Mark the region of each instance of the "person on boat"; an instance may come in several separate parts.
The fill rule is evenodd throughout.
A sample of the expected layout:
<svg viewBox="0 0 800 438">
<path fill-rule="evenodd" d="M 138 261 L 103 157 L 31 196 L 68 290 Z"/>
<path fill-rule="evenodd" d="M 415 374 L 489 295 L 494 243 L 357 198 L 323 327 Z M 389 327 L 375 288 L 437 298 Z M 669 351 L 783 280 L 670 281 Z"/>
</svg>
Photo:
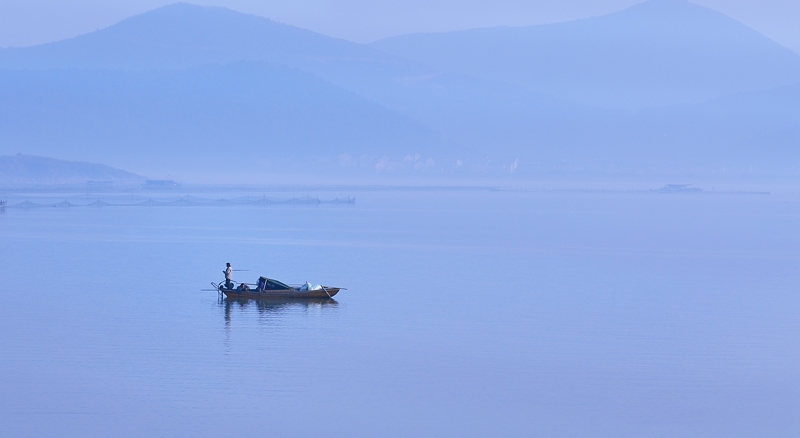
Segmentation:
<svg viewBox="0 0 800 438">
<path fill-rule="evenodd" d="M 263 292 L 266 288 L 266 283 L 267 279 L 264 277 L 260 277 L 257 284 L 257 291 L 259 292 Z"/>
<path fill-rule="evenodd" d="M 227 267 L 226 268 L 223 272 L 225 276 L 225 285 L 227 289 L 233 289 L 232 276 L 232 271 L 233 273 L 232 267 L 230 263 L 226 263 Z"/>
<path fill-rule="evenodd" d="M 240 285 L 239 287 L 241 291 L 246 291 L 250 290 L 250 289 L 248 285 L 244 283 L 240 283 Z"/>
</svg>

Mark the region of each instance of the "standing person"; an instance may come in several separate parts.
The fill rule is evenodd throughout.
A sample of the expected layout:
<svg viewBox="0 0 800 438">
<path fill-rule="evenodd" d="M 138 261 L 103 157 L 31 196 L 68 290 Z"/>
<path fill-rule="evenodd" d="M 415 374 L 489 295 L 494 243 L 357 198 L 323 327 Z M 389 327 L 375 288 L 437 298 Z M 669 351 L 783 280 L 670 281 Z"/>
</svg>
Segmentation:
<svg viewBox="0 0 800 438">
<path fill-rule="evenodd" d="M 225 285 L 227 289 L 231 289 L 233 288 L 232 277 L 232 273 L 233 271 L 230 263 L 226 263 L 227 267 L 226 268 L 223 272 L 225 276 Z"/>
</svg>

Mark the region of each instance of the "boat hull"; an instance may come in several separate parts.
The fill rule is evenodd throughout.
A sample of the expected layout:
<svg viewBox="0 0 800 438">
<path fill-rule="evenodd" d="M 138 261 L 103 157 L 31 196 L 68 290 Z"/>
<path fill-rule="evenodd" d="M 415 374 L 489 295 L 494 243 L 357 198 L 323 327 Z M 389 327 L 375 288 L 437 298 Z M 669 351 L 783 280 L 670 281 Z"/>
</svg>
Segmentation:
<svg viewBox="0 0 800 438">
<path fill-rule="evenodd" d="M 307 291 L 287 290 L 266 290 L 261 292 L 254 290 L 235 290 L 222 289 L 221 291 L 226 297 L 234 299 L 265 299 L 276 298 L 285 299 L 289 298 L 294 299 L 311 299 L 330 298 L 336 295 L 341 289 L 333 287 L 324 289 Z"/>
</svg>

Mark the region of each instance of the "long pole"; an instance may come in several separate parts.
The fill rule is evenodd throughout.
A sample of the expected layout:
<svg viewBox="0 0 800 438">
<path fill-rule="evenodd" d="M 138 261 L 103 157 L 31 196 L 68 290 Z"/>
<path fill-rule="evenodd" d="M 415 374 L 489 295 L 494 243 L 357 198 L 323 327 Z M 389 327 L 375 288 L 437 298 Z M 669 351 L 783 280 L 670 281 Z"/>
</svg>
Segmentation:
<svg viewBox="0 0 800 438">
<path fill-rule="evenodd" d="M 332 297 L 325 287 L 321 285 L 322 288 L 326 293 L 329 297 L 331 300 L 332 298 Z"/>
</svg>

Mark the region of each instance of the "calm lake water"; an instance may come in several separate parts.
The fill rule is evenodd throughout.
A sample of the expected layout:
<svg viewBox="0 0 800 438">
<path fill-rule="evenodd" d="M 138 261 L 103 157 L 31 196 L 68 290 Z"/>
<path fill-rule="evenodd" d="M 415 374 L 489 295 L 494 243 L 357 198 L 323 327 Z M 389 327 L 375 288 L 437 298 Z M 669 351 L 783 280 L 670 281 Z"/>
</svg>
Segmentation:
<svg viewBox="0 0 800 438">
<path fill-rule="evenodd" d="M 210 207 L 128 207 L 9 209 L 0 215 L 0 436 L 168 436 L 299 436 L 797 437 L 800 425 L 800 196 L 760 195 L 421 191 L 338 193 L 357 196 L 355 205 Z M 307 281 L 349 288 L 329 303 L 227 302 L 204 288 L 221 279 L 225 261 L 234 265 L 237 280 L 254 281 L 260 274 L 295 284 Z"/>
</svg>

